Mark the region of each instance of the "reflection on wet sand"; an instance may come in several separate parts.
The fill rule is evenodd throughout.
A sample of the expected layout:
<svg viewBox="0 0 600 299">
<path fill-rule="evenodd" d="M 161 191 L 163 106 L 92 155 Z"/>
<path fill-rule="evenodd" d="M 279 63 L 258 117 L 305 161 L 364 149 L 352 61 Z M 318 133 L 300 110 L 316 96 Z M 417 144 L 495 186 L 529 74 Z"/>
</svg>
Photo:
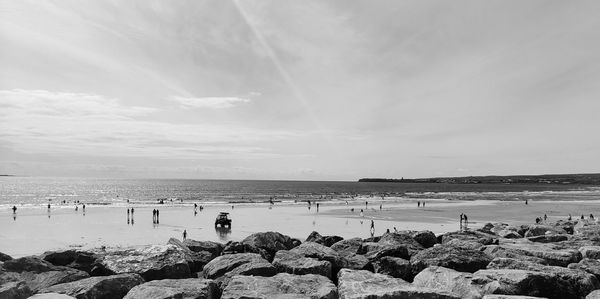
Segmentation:
<svg viewBox="0 0 600 299">
<path fill-rule="evenodd" d="M 215 230 L 220 241 L 224 241 L 224 242 L 229 240 L 229 235 L 230 235 L 232 230 L 230 229 L 232 228 L 228 227 L 215 226 Z"/>
</svg>

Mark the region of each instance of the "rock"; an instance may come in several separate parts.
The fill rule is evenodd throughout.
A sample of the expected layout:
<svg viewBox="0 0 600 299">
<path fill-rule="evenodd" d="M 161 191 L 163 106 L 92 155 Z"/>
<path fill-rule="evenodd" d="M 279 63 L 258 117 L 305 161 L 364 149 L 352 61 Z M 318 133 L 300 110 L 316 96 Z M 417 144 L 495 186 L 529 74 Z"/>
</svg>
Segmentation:
<svg viewBox="0 0 600 299">
<path fill-rule="evenodd" d="M 481 286 L 485 294 L 523 295 L 530 296 L 534 296 L 552 298 L 561 298 L 554 295 L 553 284 L 553 280 L 548 274 L 534 271 L 506 269 L 487 269 L 478 271 L 473 274 L 472 283 Z"/>
<path fill-rule="evenodd" d="M 217 284 L 213 280 L 196 278 L 190 278 L 188 279 L 174 279 L 156 280 L 137 285 L 130 290 L 124 298 L 125 299 L 159 299 L 190 298 L 188 299 L 201 298 L 214 299 L 218 298 L 219 292 Z"/>
<path fill-rule="evenodd" d="M 437 238 L 434 233 L 428 230 L 424 230 L 426 231 L 422 231 L 410 232 L 410 234 L 413 238 L 416 241 L 422 246 L 425 248 L 429 248 L 434 246 L 437 242 Z"/>
<path fill-rule="evenodd" d="M 582 259 L 581 255 L 577 249 L 561 249 L 556 244 L 550 243 L 537 243 L 531 242 L 525 239 L 518 239 L 516 240 L 511 240 L 513 243 L 503 243 L 497 247 L 496 251 L 510 252 L 511 255 L 518 256 L 531 256 L 543 259 L 547 264 L 557 266 L 565 267 L 572 263 L 576 263 Z M 491 255 L 490 252 L 491 250 L 489 245 L 485 252 Z"/>
<path fill-rule="evenodd" d="M 585 297 L 585 299 L 600 299 L 600 290 L 596 290 L 592 292 Z"/>
<path fill-rule="evenodd" d="M 440 266 L 456 270 L 462 272 L 470 272 L 472 273 L 480 269 L 484 269 L 492 259 L 491 257 L 481 251 L 445 245 L 439 245 L 424 250 L 411 257 L 410 261 L 413 274 L 416 275 L 422 270 L 430 266 Z"/>
<path fill-rule="evenodd" d="M 324 236 L 324 241 L 323 245 L 330 247 L 334 244 L 344 239 L 342 238 L 344 237 L 338 236 L 332 235 L 334 236 Z M 300 245 L 299 243 L 298 245 Z"/>
<path fill-rule="evenodd" d="M 45 293 L 43 294 L 37 294 L 30 297 L 27 299 L 75 299 L 75 297 L 69 296 L 64 294 L 54 293 Z"/>
<path fill-rule="evenodd" d="M 170 244 L 175 246 L 182 250 L 186 256 L 186 260 L 188 260 L 188 264 L 190 271 L 194 273 L 201 271 L 204 266 L 214 258 L 212 253 L 208 251 L 202 251 L 196 252 L 192 251 L 182 242 L 174 238 L 170 238 L 167 244 Z"/>
<path fill-rule="evenodd" d="M 7 260 L 12 260 L 13 258 L 9 255 L 5 254 L 1 252 L 0 253 L 0 262 L 9 261 Z"/>
<path fill-rule="evenodd" d="M 471 282 L 473 275 L 472 273 L 460 272 L 450 269 L 436 266 L 432 266 L 425 269 L 414 277 L 413 285 L 420 287 L 424 287 L 447 291 L 456 294 L 465 299 L 472 299 L 481 298 L 483 295 L 483 290 L 482 286 L 475 284 Z"/>
<path fill-rule="evenodd" d="M 108 299 L 117 298 L 122 298 L 134 287 L 145 282 L 139 274 L 127 273 L 129 274 L 122 274 L 109 276 L 93 277 L 67 283 L 60 284 L 40 290 L 41 293 L 57 293 L 69 295 L 78 298 L 94 298 L 100 299 L 104 298 Z"/>
<path fill-rule="evenodd" d="M 529 296 L 511 295 L 486 295 L 481 299 L 546 299 L 543 297 L 535 297 Z"/>
<path fill-rule="evenodd" d="M 524 237 L 517 232 L 515 231 L 500 231 L 498 235 L 503 238 L 511 239 L 515 239 L 522 238 Z M 528 297 L 526 296 L 522 298 L 536 298 L 534 297 Z M 490 295 L 493 296 L 497 296 L 495 295 Z"/>
<path fill-rule="evenodd" d="M 386 244 L 406 247 L 408 251 L 409 256 L 411 256 L 424 249 L 426 249 L 409 234 L 395 233 L 385 233 L 380 239 L 377 243 L 382 244 Z"/>
<path fill-rule="evenodd" d="M 562 220 L 558 220 L 558 221 L 554 223 L 554 226 L 559 228 L 563 230 L 569 234 L 573 234 L 574 232 L 574 227 L 576 223 L 574 221 Z"/>
<path fill-rule="evenodd" d="M 567 235 L 563 234 L 547 234 L 545 235 L 544 235 L 529 237 L 527 239 L 532 242 L 547 243 L 551 243 L 565 241 L 569 239 Z"/>
<path fill-rule="evenodd" d="M 279 250 L 276 254 L 272 263 L 279 272 L 301 275 L 306 274 L 318 274 L 327 277 L 331 279 L 332 275 L 332 264 L 328 261 L 320 261 L 312 258 L 308 258 L 298 253 L 285 250 Z"/>
<path fill-rule="evenodd" d="M 111 274 L 132 273 L 136 273 L 142 276 L 146 281 L 173 278 L 173 279 L 186 278 L 191 278 L 191 273 L 189 263 L 193 262 L 189 258 L 185 251 L 174 245 L 169 244 L 165 245 L 154 245 L 118 250 L 107 251 L 104 256 L 101 257 L 100 262 Z"/>
<path fill-rule="evenodd" d="M 0 284 L 0 298 L 13 299 L 23 299 L 27 298 L 33 294 L 32 290 L 28 286 L 25 282 L 21 281 L 10 281 L 12 282 L 7 282 Z"/>
<path fill-rule="evenodd" d="M 391 276 L 396 278 L 400 278 L 407 281 L 412 281 L 411 265 L 408 260 L 396 257 L 384 257 L 373 263 L 374 272 Z"/>
<path fill-rule="evenodd" d="M 340 299 L 361 298 L 377 299 L 380 298 L 440 298 L 459 298 L 461 296 L 445 291 L 428 288 L 416 287 L 404 280 L 386 275 L 373 273 L 365 270 L 358 270 L 342 269 L 338 274 L 338 290 Z"/>
<path fill-rule="evenodd" d="M 53 265 L 48 262 L 36 257 L 22 257 L 24 258 L 15 259 L 4 262 L 2 266 L 4 270 L 9 273 L 4 273 L 3 277 L 11 277 L 5 280 L 23 280 L 31 290 L 34 293 L 41 289 L 49 287 L 53 285 L 70 282 L 90 277 L 86 272 L 62 266 L 57 266 Z"/>
<path fill-rule="evenodd" d="M 361 248 L 358 254 L 363 254 L 368 260 L 372 262 L 386 256 L 399 257 L 406 259 L 410 258 L 409 252 L 406 246 L 402 245 L 391 244 L 385 243 L 381 243 L 365 242 Z"/>
<path fill-rule="evenodd" d="M 477 231 L 473 231 L 467 230 L 469 231 L 459 231 L 446 233 L 442 235 L 438 236 L 439 243 L 444 244 L 448 242 L 453 239 L 457 239 L 465 241 L 472 241 L 480 243 L 483 245 L 493 245 L 498 244 L 498 239 L 493 235 Z"/>
<path fill-rule="evenodd" d="M 241 253 L 239 254 L 231 254 L 218 257 L 214 259 L 204 266 L 202 273 L 204 278 L 215 279 L 220 288 L 223 289 L 229 282 L 234 275 L 249 275 L 264 276 L 266 277 L 275 275 L 277 272 L 276 268 L 259 254 L 251 253 Z"/>
<path fill-rule="evenodd" d="M 332 299 L 338 298 L 336 286 L 327 278 L 323 276 L 313 274 L 299 275 L 294 275 L 286 273 L 281 273 L 271 277 L 239 276 L 233 277 L 231 281 L 223 291 L 221 299 L 238 299 L 242 298 L 246 299 L 263 298 L 299 298 Z"/>
<path fill-rule="evenodd" d="M 548 263 L 546 260 L 533 256 L 526 255 L 521 252 L 505 248 L 498 245 L 487 245 L 483 251 L 490 256 L 494 258 L 513 258 L 521 260 L 528 261 L 541 264 L 546 266 Z"/>
<path fill-rule="evenodd" d="M 486 246 L 478 242 L 468 240 L 454 239 L 453 239 L 445 243 L 445 245 L 462 248 L 481 251 Z"/>
<path fill-rule="evenodd" d="M 600 259 L 600 246 L 586 246 L 579 248 L 579 252 L 580 252 L 583 258 L 596 259 Z"/>
<path fill-rule="evenodd" d="M 540 236 L 550 233 L 553 234 L 566 234 L 568 233 L 559 227 L 557 227 L 546 225 L 539 225 L 535 224 L 537 225 L 532 225 L 530 226 L 528 231 L 525 233 L 524 237 L 529 238 L 527 237 Z"/>
<path fill-rule="evenodd" d="M 288 236 L 281 234 L 277 232 L 262 232 L 258 233 L 255 233 L 245 238 L 241 243 L 256 248 L 263 250 L 266 255 L 264 258 L 271 262 L 275 254 L 279 250 L 289 250 L 295 247 L 293 239 Z"/>
<path fill-rule="evenodd" d="M 212 256 L 214 258 L 220 255 L 224 248 L 223 244 L 217 242 L 207 241 L 198 241 L 190 239 L 183 240 L 184 245 L 188 247 L 191 251 L 196 252 L 209 252 Z"/>
<path fill-rule="evenodd" d="M 362 239 L 358 238 L 353 238 L 351 239 L 347 239 L 339 241 L 333 244 L 330 248 L 342 255 L 355 254 L 357 254 L 363 243 Z"/>
<path fill-rule="evenodd" d="M 305 257 L 314 258 L 321 261 L 329 261 L 332 265 L 332 273 L 335 274 L 341 268 L 345 266 L 345 262 L 337 252 L 329 247 L 317 243 L 311 242 L 305 242 L 289 251 Z"/>
<path fill-rule="evenodd" d="M 596 278 L 600 280 L 600 261 L 595 259 L 591 259 L 585 258 L 578 263 L 573 263 L 568 265 L 569 270 L 570 269 L 576 269 L 585 271 L 596 276 Z"/>
<path fill-rule="evenodd" d="M 351 255 L 342 256 L 343 263 L 342 268 L 346 268 L 360 270 L 365 270 L 374 271 L 373 267 L 371 263 L 368 258 L 362 255 L 354 254 L 349 254 Z"/>
<path fill-rule="evenodd" d="M 229 241 L 231 242 L 226 243 L 222 251 L 222 255 L 232 254 L 245 253 L 256 253 L 265 256 L 269 255 L 263 250 L 260 250 L 260 249 L 247 244 L 242 244 L 244 243 L 233 241 Z"/>
<path fill-rule="evenodd" d="M 560 294 L 564 298 L 582 298 L 592 291 L 596 289 L 600 288 L 600 283 L 597 278 L 593 275 L 584 271 L 555 266 L 546 266 L 525 261 L 520 261 L 515 259 L 503 258 L 495 258 L 488 266 L 489 269 L 513 269 L 535 271 L 550 275 L 553 282 L 552 288 L 553 288 L 555 294 Z"/>
<path fill-rule="evenodd" d="M 305 242 L 314 242 L 319 244 L 323 244 L 324 242 L 323 236 L 316 231 L 312 231 L 306 239 Z"/>
<path fill-rule="evenodd" d="M 93 268 L 97 266 L 99 257 L 96 253 L 87 251 L 75 250 L 65 250 L 61 251 L 52 251 L 46 252 L 39 257 L 44 260 L 49 262 L 54 265 L 61 266 L 65 266 L 76 269 L 84 271 L 91 274 Z"/>
<path fill-rule="evenodd" d="M 509 225 L 505 223 L 486 223 L 482 228 L 477 230 L 484 233 L 496 235 L 503 238 L 507 238 L 512 239 L 516 238 L 520 238 L 524 237 L 519 233 L 519 228 Z M 524 229 L 523 234 L 527 231 Z"/>
</svg>

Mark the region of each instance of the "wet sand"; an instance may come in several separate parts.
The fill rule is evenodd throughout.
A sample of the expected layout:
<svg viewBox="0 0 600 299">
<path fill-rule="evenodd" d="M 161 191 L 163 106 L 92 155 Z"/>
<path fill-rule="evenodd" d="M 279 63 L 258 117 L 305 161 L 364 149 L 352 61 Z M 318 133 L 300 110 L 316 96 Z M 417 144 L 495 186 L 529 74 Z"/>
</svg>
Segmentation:
<svg viewBox="0 0 600 299">
<path fill-rule="evenodd" d="M 575 218 L 585 213 L 587 219 L 590 213 L 600 216 L 600 201 L 530 201 L 528 205 L 518 201 L 448 201 L 438 200 L 426 201 L 426 207 L 417 208 L 416 201 L 370 201 L 367 210 L 362 200 L 348 203 L 322 203 L 318 212 L 314 203 L 309 211 L 307 204 L 276 204 L 270 209 L 268 204 L 252 205 L 236 205 L 233 210 L 230 205 L 209 206 L 195 215 L 193 206 L 160 206 L 160 224 L 152 224 L 152 207 L 135 207 L 135 212 L 128 222 L 126 208 L 110 206 L 87 206 L 85 216 L 80 206 L 78 212 L 71 208 L 53 208 L 50 213 L 43 209 L 18 209 L 15 220 L 11 211 L 0 211 L 0 251 L 16 257 L 41 253 L 45 251 L 69 248 L 79 248 L 129 246 L 165 243 L 170 237 L 181 238 L 185 228 L 190 239 L 219 241 L 240 240 L 255 232 L 266 231 L 277 231 L 304 240 L 314 229 L 323 235 L 338 235 L 345 238 L 370 236 L 370 219 L 375 220 L 375 235 L 382 235 L 387 229 L 410 230 L 431 230 L 437 234 L 457 230 L 459 226 L 459 213 L 469 215 L 469 228 L 479 228 L 485 222 L 531 223 L 546 213 L 551 220 L 566 219 L 570 212 Z M 214 222 L 216 216 L 220 211 L 229 212 L 233 221 L 231 229 L 215 229 Z M 364 209 L 364 216 L 360 217 L 360 209 Z"/>
</svg>

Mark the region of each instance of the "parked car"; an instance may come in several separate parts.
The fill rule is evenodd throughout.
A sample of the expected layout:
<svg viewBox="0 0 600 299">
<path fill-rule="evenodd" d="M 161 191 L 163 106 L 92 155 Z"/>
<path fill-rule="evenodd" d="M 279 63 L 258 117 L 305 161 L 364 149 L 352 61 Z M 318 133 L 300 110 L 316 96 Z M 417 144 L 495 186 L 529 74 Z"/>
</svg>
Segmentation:
<svg viewBox="0 0 600 299">
<path fill-rule="evenodd" d="M 215 221 L 215 227 L 219 226 L 220 225 L 222 227 L 226 227 L 226 226 L 230 228 L 232 220 L 229 217 L 229 213 L 224 212 L 220 212 Z"/>
</svg>

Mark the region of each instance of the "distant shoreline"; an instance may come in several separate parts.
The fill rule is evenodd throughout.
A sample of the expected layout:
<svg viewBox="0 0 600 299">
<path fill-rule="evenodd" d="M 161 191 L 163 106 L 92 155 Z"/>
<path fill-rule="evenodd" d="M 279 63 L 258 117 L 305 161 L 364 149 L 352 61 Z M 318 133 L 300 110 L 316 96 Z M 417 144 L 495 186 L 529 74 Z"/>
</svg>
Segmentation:
<svg viewBox="0 0 600 299">
<path fill-rule="evenodd" d="M 412 183 L 433 183 L 456 184 L 559 184 L 600 185 L 600 173 L 594 173 L 590 174 L 561 174 L 539 175 L 521 175 L 499 176 L 478 176 L 456 177 L 446 177 L 424 178 L 409 179 L 371 178 L 362 178 L 357 181 L 360 182 Z"/>
</svg>

